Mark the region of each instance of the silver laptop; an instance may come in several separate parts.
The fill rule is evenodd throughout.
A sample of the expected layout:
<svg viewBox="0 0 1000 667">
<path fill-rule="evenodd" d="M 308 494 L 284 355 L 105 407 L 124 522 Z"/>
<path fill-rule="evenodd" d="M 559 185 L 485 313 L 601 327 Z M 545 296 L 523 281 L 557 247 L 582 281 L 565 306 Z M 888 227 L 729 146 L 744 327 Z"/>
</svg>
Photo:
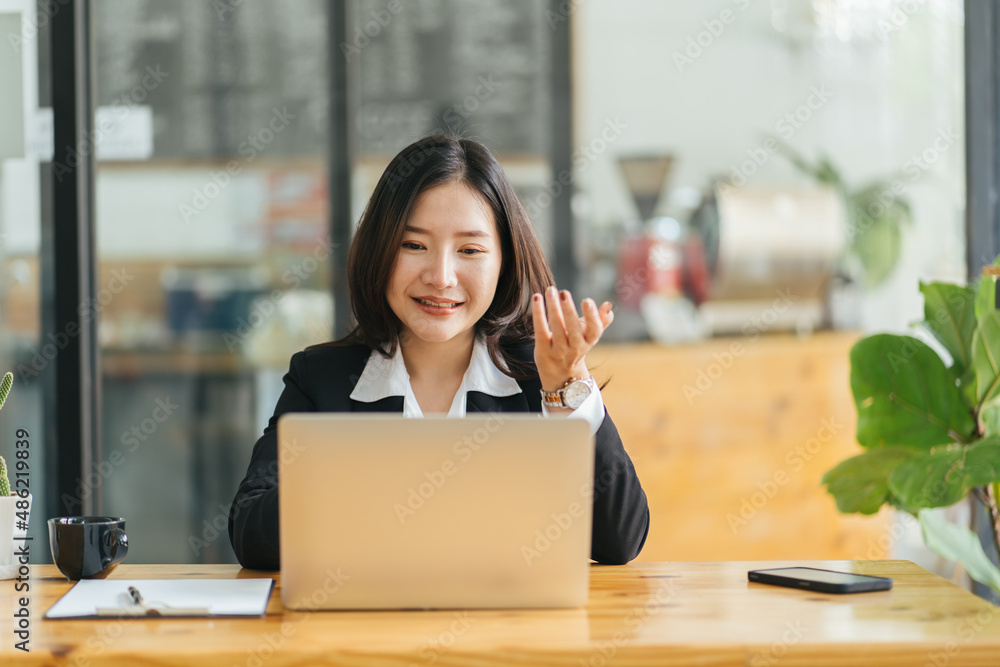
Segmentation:
<svg viewBox="0 0 1000 667">
<path fill-rule="evenodd" d="M 582 606 L 587 602 L 590 562 L 594 442 L 585 421 L 573 419 L 543 418 L 537 415 L 484 414 L 460 420 L 437 417 L 410 420 L 399 415 L 360 416 L 352 414 L 312 413 L 283 415 L 278 421 L 279 495 L 282 602 L 290 609 L 561 608 Z"/>
</svg>

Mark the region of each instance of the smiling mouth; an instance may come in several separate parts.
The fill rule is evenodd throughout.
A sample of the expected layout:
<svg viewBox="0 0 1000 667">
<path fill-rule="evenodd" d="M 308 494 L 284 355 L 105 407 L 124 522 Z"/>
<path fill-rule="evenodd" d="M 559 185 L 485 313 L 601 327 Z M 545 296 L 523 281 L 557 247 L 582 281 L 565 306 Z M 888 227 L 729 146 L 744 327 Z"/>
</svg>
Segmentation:
<svg viewBox="0 0 1000 667">
<path fill-rule="evenodd" d="M 413 298 L 413 300 L 420 304 L 427 306 L 439 308 L 452 309 L 456 308 L 462 305 L 463 302 L 439 301 L 428 300 L 428 299 Z"/>
</svg>

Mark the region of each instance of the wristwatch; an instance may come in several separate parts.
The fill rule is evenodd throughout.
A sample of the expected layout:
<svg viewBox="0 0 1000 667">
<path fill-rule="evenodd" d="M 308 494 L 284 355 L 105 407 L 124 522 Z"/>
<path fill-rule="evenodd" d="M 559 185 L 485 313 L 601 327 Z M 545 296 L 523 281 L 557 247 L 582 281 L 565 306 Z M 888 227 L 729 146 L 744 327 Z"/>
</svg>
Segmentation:
<svg viewBox="0 0 1000 667">
<path fill-rule="evenodd" d="M 541 390 L 542 403 L 547 407 L 552 408 L 564 408 L 575 409 L 580 407 L 593 390 L 593 380 L 591 376 L 586 378 L 570 378 L 559 390 L 552 392 Z"/>
</svg>

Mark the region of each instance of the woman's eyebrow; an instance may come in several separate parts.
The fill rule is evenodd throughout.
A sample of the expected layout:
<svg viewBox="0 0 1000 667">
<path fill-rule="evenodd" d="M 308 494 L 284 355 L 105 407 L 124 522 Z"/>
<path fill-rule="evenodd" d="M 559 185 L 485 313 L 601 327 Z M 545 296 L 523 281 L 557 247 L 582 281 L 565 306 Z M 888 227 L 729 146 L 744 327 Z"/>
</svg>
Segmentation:
<svg viewBox="0 0 1000 667">
<path fill-rule="evenodd" d="M 469 230 L 467 231 L 461 231 L 456 233 L 455 236 L 466 237 L 489 237 L 490 235 L 488 232 L 480 230 Z M 407 225 L 403 228 L 408 232 L 429 235 L 432 233 L 428 230 L 423 228 Z"/>
</svg>

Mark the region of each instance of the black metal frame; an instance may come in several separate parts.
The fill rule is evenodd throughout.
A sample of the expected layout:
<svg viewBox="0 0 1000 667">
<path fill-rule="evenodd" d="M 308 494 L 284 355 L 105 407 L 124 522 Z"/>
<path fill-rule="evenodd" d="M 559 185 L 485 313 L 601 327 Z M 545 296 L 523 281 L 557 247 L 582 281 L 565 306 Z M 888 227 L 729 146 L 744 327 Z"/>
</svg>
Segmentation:
<svg viewBox="0 0 1000 667">
<path fill-rule="evenodd" d="M 51 212 L 42 222 L 42 351 L 50 344 L 55 348 L 50 367 L 42 376 L 46 428 L 44 438 L 47 489 L 45 514 L 92 514 L 101 510 L 101 489 L 99 484 L 84 495 L 81 481 L 100 457 L 100 400 L 99 349 L 96 334 L 95 290 L 96 280 L 94 219 L 93 66 L 90 0 L 75 0 L 52 6 L 50 25 L 51 99 L 53 111 L 54 154 L 49 168 Z"/>
<path fill-rule="evenodd" d="M 329 210 L 330 240 L 332 244 L 331 261 L 331 285 L 334 301 L 333 338 L 340 338 L 353 326 L 346 280 L 346 267 L 347 253 L 353 233 L 351 214 L 351 173 L 353 165 L 353 152 L 348 129 L 352 127 L 350 120 L 348 65 L 346 57 L 340 50 L 340 46 L 348 37 L 348 12 L 346 0 L 330 0 L 328 16 L 328 58 L 330 98 L 329 114 Z"/>
<path fill-rule="evenodd" d="M 574 187 L 572 176 L 572 119 L 571 16 L 554 24 L 551 47 L 551 84 L 552 102 L 549 129 L 550 136 L 549 159 L 552 171 L 550 183 L 559 183 L 561 189 L 552 198 L 553 255 L 550 260 L 557 285 L 575 292 L 578 287 L 579 269 L 576 256 L 574 223 L 571 206 Z M 548 11 L 556 17 L 565 13 L 566 0 L 549 0 Z M 568 185 L 563 185 L 562 180 L 568 180 Z"/>
<path fill-rule="evenodd" d="M 966 253 L 969 280 L 979 279 L 983 265 L 989 264 L 1000 252 L 1000 120 L 1000 6 L 992 0 L 965 0 L 966 180 L 967 184 Z M 991 518 L 983 502 L 973 497 L 970 501 L 973 527 L 979 534 L 988 555 L 995 563 L 1000 562 L 1000 556 L 993 545 Z M 973 582 L 973 590 L 980 596 L 1000 605 L 1000 597 L 984 585 Z"/>
<path fill-rule="evenodd" d="M 1000 7 L 992 0 L 965 0 L 966 174 L 967 185 L 966 254 L 968 275 L 971 280 L 977 279 L 983 266 L 990 263 L 1000 252 L 1000 198 L 997 191 L 1000 178 L 1000 78 Z"/>
</svg>

